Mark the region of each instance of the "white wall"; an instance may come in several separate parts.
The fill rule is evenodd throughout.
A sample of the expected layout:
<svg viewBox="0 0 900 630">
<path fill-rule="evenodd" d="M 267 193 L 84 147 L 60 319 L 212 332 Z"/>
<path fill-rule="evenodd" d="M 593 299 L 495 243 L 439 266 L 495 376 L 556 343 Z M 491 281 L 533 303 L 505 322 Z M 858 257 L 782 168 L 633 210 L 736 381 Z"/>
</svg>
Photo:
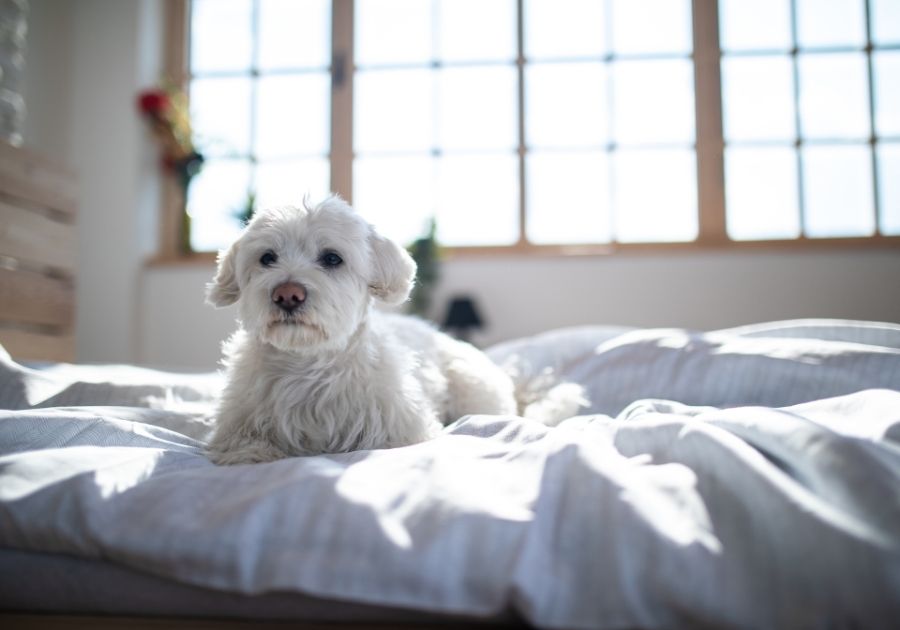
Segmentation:
<svg viewBox="0 0 900 630">
<path fill-rule="evenodd" d="M 527 259 L 471 258 L 449 261 L 443 266 L 444 279 L 437 292 L 435 314 L 440 319 L 448 297 L 461 292 L 474 296 L 489 326 L 473 340 L 482 345 L 563 326 L 590 324 L 612 324 L 654 327 L 683 327 L 706 330 L 780 319 L 822 317 L 900 322 L 900 251 L 874 250 L 801 252 L 698 253 L 663 256 L 639 255 L 612 257 Z M 218 356 L 218 344 L 233 328 L 234 309 L 216 310 L 202 303 L 204 286 L 213 276 L 213 267 L 151 269 L 144 275 L 145 310 L 149 313 L 141 332 L 142 359 L 148 363 L 212 368 Z"/>
<path fill-rule="evenodd" d="M 153 248 L 157 229 L 147 230 L 148 223 L 155 223 L 159 184 L 156 152 L 138 115 L 134 100 L 139 89 L 158 82 L 161 64 L 162 4 L 155 0 L 31 0 L 24 94 L 28 111 L 24 144 L 65 164 L 79 176 L 76 354 L 81 361 L 138 361 L 142 259 Z"/>
<path fill-rule="evenodd" d="M 707 330 L 769 320 L 810 317 L 852 318 L 900 321 L 900 252 L 875 251 L 783 253 L 769 252 L 743 253 L 699 253 L 664 255 L 632 255 L 602 258 L 490 260 L 458 260 L 448 267 L 439 303 L 454 293 L 472 292 L 484 308 L 490 327 L 486 332 L 484 342 L 531 334 L 558 326 L 602 323 L 654 327 L 676 326 Z"/>
<path fill-rule="evenodd" d="M 203 304 L 203 287 L 213 275 L 213 266 L 145 267 L 142 262 L 155 243 L 159 186 L 156 148 L 134 109 L 135 94 L 159 79 L 162 3 L 156 0 L 33 0 L 25 90 L 29 111 L 25 142 L 39 151 L 60 156 L 81 174 L 78 311 L 78 360 L 139 362 L 162 366 L 213 369 L 218 357 L 218 344 L 234 327 L 234 309 L 218 311 Z M 470 258 L 447 261 L 437 299 L 437 316 L 448 297 L 460 292 L 475 295 L 490 326 L 476 340 L 483 344 L 562 326 L 594 323 L 712 329 L 760 321 L 805 317 L 836 317 L 900 322 L 900 248 L 800 252 L 768 251 L 575 258 Z"/>
</svg>

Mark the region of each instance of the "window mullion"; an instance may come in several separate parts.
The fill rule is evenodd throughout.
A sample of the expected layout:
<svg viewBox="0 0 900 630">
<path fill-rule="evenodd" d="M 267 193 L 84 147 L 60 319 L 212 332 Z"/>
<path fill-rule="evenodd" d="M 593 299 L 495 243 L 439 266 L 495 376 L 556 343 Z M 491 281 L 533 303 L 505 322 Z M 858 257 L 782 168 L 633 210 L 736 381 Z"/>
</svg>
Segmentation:
<svg viewBox="0 0 900 630">
<path fill-rule="evenodd" d="M 516 0 L 516 33 L 517 51 L 516 60 L 517 74 L 518 146 L 517 153 L 518 157 L 519 185 L 519 245 L 527 244 L 527 202 L 526 186 L 527 168 L 526 163 L 527 153 L 525 133 L 525 85 L 524 26 L 524 0 Z"/>
<path fill-rule="evenodd" d="M 353 141 L 353 88 L 355 67 L 354 60 L 354 0 L 333 0 L 332 11 L 332 57 L 331 74 L 332 78 L 331 103 L 331 139 L 330 154 L 331 176 L 330 186 L 332 191 L 340 194 L 343 198 L 352 203 Z"/>
<path fill-rule="evenodd" d="M 869 127 L 869 146 L 872 174 L 874 223 L 875 227 L 875 235 L 883 235 L 880 189 L 878 155 L 878 134 L 876 126 L 876 114 L 874 60 L 875 46 L 872 31 L 871 8 L 871 0 L 864 1 L 865 19 L 866 45 L 866 67 L 868 83 Z"/>
<path fill-rule="evenodd" d="M 805 184 L 803 173 L 804 159 L 803 150 L 805 145 L 802 133 L 802 125 L 800 107 L 800 85 L 798 21 L 797 0 L 790 0 L 791 49 L 791 60 L 793 87 L 793 94 L 795 137 L 795 155 L 797 174 L 797 197 L 799 216 L 800 238 L 805 238 L 807 233 L 807 210 Z"/>
<path fill-rule="evenodd" d="M 723 137 L 719 29 L 717 0 L 692 0 L 696 133 L 696 144 L 699 226 L 697 241 L 702 244 L 719 244 L 727 241 L 724 184 L 724 142 Z"/>
</svg>

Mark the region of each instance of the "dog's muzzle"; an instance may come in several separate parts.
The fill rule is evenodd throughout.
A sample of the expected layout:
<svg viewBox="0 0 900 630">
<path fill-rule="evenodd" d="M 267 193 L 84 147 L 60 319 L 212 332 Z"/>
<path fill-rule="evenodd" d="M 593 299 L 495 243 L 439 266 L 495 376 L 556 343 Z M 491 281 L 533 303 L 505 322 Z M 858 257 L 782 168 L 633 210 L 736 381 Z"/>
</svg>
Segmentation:
<svg viewBox="0 0 900 630">
<path fill-rule="evenodd" d="M 289 314 L 293 312 L 305 302 L 307 295 L 305 287 L 297 283 L 292 282 L 288 282 L 279 285 L 274 289 L 271 295 L 272 302 L 281 309 Z"/>
</svg>

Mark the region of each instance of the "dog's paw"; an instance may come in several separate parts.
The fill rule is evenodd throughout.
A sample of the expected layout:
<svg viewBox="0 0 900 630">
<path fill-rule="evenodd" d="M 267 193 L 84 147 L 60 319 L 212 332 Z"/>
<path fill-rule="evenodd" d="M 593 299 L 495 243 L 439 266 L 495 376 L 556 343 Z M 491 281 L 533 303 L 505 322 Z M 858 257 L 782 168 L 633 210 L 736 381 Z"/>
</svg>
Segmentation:
<svg viewBox="0 0 900 630">
<path fill-rule="evenodd" d="M 531 402 L 524 407 L 522 415 L 527 418 L 535 420 L 549 426 L 555 426 L 564 420 L 574 416 L 590 404 L 585 395 L 584 388 L 576 383 L 565 382 L 554 385 L 544 392 L 538 399 Z"/>
<path fill-rule="evenodd" d="M 208 448 L 207 453 L 208 457 L 214 464 L 222 466 L 272 462 L 290 456 L 269 444 L 263 443 L 252 443 L 233 449 L 222 450 L 215 448 Z"/>
<path fill-rule="evenodd" d="M 536 373 L 530 364 L 514 358 L 503 366 L 514 382 L 516 399 L 522 416 L 542 423 L 549 426 L 555 426 L 564 420 L 579 414 L 582 409 L 590 406 L 584 387 L 577 383 L 561 381 L 552 368 L 548 367 Z"/>
</svg>

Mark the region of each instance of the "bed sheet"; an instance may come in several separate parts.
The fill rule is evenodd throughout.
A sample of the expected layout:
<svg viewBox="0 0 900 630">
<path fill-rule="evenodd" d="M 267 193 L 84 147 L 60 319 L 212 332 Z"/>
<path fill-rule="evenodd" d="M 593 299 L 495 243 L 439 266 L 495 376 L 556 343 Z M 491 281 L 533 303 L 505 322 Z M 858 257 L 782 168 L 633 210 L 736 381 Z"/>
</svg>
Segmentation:
<svg viewBox="0 0 900 630">
<path fill-rule="evenodd" d="M 541 628 L 656 628 L 692 625 L 775 627 L 889 627 L 900 612 L 900 339 L 898 325 L 845 322 L 790 322 L 714 333 L 593 327 L 560 331 L 497 346 L 489 351 L 497 362 L 513 365 L 525 381 L 540 376 L 583 384 L 592 405 L 553 429 L 517 417 L 473 416 L 463 417 L 433 441 L 404 448 L 292 459 L 252 466 L 214 467 L 202 454 L 219 377 L 100 371 L 89 377 L 85 368 L 30 370 L 0 356 L 0 512 L 0 548 L 96 559 L 181 583 L 240 594 L 294 593 L 364 604 L 489 618 L 509 610 Z"/>
</svg>

